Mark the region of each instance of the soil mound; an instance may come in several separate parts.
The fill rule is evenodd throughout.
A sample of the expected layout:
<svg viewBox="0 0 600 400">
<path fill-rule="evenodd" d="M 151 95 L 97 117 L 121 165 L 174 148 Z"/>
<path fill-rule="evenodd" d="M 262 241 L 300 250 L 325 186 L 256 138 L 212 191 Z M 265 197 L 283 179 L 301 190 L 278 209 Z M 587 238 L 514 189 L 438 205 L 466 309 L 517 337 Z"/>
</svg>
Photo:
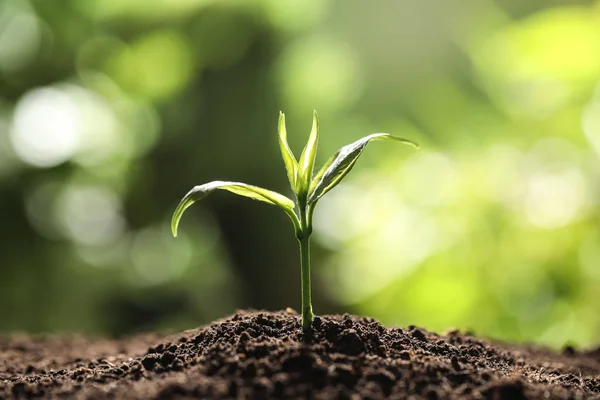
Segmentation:
<svg viewBox="0 0 600 400">
<path fill-rule="evenodd" d="M 244 311 L 201 328 L 170 335 L 142 335 L 120 340 L 93 339 L 78 337 L 8 337 L 0 339 L 0 399 L 27 398 L 149 399 L 228 398 L 257 399 L 293 398 L 338 399 L 449 399 L 600 399 L 600 349 L 582 353 L 570 348 L 560 354 L 546 349 L 491 342 L 453 331 L 441 336 L 413 326 L 406 328 L 386 328 L 373 319 L 350 316 L 323 316 L 315 320 L 313 332 L 309 337 L 302 333 L 299 315 L 290 310 L 282 313 Z"/>
</svg>

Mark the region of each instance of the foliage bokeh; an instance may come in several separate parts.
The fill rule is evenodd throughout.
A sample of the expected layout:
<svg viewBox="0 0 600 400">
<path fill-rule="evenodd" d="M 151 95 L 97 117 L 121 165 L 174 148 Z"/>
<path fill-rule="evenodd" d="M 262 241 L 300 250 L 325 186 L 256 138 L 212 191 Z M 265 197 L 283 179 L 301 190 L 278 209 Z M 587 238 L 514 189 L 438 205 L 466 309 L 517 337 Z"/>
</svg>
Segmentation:
<svg viewBox="0 0 600 400">
<path fill-rule="evenodd" d="M 600 229 L 598 224 L 600 125 L 600 2 L 555 0 L 381 1 L 262 0 L 238 1 L 3 0 L 0 4 L 0 293 L 1 331 L 76 331 L 120 334 L 147 329 L 186 328 L 210 321 L 242 307 L 277 309 L 300 306 L 298 251 L 287 216 L 272 208 L 223 194 L 213 195 L 189 212 L 177 240 L 170 237 L 168 220 L 179 199 L 191 186 L 217 179 L 243 181 L 287 193 L 285 172 L 278 152 L 276 126 L 279 109 L 286 112 L 290 145 L 298 153 L 309 132 L 312 108 L 320 111 L 321 139 L 317 162 L 322 164 L 337 148 L 371 132 L 386 131 L 421 142 L 420 152 L 392 145 L 372 145 L 345 182 L 321 200 L 315 215 L 314 304 L 316 312 L 349 312 L 370 315 L 387 324 L 415 324 L 439 331 L 454 326 L 492 337 L 552 345 L 593 345 L 600 332 Z"/>
</svg>

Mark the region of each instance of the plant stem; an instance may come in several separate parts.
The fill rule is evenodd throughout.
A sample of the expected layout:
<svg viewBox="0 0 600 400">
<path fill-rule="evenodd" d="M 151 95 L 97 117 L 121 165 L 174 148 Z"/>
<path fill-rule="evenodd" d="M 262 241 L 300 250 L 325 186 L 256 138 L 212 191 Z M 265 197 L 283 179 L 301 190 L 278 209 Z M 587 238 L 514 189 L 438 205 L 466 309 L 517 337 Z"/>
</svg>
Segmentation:
<svg viewBox="0 0 600 400">
<path fill-rule="evenodd" d="M 301 267 L 302 306 L 302 327 L 305 332 L 310 331 L 314 316 L 312 311 L 311 294 L 310 258 L 310 238 L 312 231 L 312 214 L 310 206 L 307 211 L 306 194 L 297 196 L 297 201 L 299 209 L 300 219 L 300 230 L 296 230 L 296 236 L 299 242 L 300 247 Z"/>
<path fill-rule="evenodd" d="M 304 331 L 309 331 L 311 328 L 314 316 L 312 311 L 311 296 L 310 262 L 310 234 L 307 234 L 300 239 L 299 238 L 301 258 L 301 274 L 302 296 L 302 326 Z"/>
</svg>

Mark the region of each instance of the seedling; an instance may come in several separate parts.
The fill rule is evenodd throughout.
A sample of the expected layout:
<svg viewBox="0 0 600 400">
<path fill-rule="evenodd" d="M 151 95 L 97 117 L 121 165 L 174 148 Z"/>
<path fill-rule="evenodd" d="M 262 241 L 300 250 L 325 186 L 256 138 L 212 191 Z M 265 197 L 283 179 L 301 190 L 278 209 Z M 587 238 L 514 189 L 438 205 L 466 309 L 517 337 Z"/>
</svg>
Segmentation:
<svg viewBox="0 0 600 400">
<path fill-rule="evenodd" d="M 290 184 L 295 196 L 295 201 L 276 192 L 239 182 L 215 181 L 195 187 L 184 196 L 173 214 L 171 226 L 173 234 L 176 238 L 179 223 L 184 211 L 193 204 L 218 189 L 224 190 L 256 200 L 262 201 L 281 208 L 290 218 L 294 226 L 295 234 L 300 246 L 302 299 L 302 326 L 305 331 L 310 330 L 314 316 L 312 312 L 310 274 L 310 240 L 314 210 L 318 200 L 337 185 L 351 170 L 366 146 L 372 140 L 385 140 L 402 142 L 418 148 L 417 144 L 409 140 L 385 133 L 374 133 L 341 148 L 331 157 L 313 178 L 313 172 L 318 142 L 319 129 L 318 116 L 315 110 L 313 114 L 313 122 L 308 141 L 299 159 L 295 158 L 287 142 L 287 136 L 284 113 L 280 113 L 278 128 L 280 148 Z"/>
</svg>

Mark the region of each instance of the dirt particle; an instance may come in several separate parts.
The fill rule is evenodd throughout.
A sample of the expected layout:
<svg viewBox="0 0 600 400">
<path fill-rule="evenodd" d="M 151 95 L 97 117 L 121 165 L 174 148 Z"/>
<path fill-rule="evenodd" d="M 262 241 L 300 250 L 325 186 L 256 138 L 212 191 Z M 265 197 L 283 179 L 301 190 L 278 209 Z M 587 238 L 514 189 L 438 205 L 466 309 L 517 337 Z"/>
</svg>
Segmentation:
<svg viewBox="0 0 600 400">
<path fill-rule="evenodd" d="M 345 314 L 344 317 L 343 321 L 343 325 L 347 328 L 352 328 L 354 324 L 352 320 L 349 316 L 350 315 Z"/>
<path fill-rule="evenodd" d="M 252 383 L 254 395 L 255 398 L 261 398 L 268 399 L 273 390 L 273 386 L 272 382 L 268 379 L 264 377 L 255 379 Z"/>
<path fill-rule="evenodd" d="M 288 374 L 286 373 L 277 373 L 272 376 L 273 387 L 273 395 L 277 397 L 283 397 L 285 391 L 286 385 L 287 385 L 289 381 Z"/>
<path fill-rule="evenodd" d="M 196 344 L 198 344 L 202 343 L 205 337 L 205 332 L 201 332 L 193 338 L 193 342 Z"/>
<path fill-rule="evenodd" d="M 333 375 L 333 380 L 335 383 L 339 383 L 343 385 L 348 388 L 353 388 L 357 384 L 358 378 L 351 367 L 342 365 L 334 368 Z"/>
<path fill-rule="evenodd" d="M 381 369 L 367 374 L 366 378 L 371 381 L 378 383 L 382 388 L 385 394 L 389 395 L 394 384 L 395 380 L 395 376 L 387 370 Z"/>
<path fill-rule="evenodd" d="M 488 400 L 526 400 L 527 396 L 525 395 L 523 386 L 522 382 L 516 380 L 511 381 L 502 381 L 491 385 L 482 392 L 483 396 Z"/>
<path fill-rule="evenodd" d="M 249 361 L 242 365 L 241 372 L 241 376 L 244 378 L 253 378 L 256 376 L 257 372 L 257 366 L 255 362 L 253 361 Z"/>
<path fill-rule="evenodd" d="M 427 338 L 425 334 L 422 330 L 418 329 L 414 329 L 416 330 L 412 330 L 411 335 L 414 338 L 420 341 L 427 341 Z"/>
<path fill-rule="evenodd" d="M 164 352 L 160 359 L 160 361 L 161 365 L 165 367 L 169 365 L 173 362 L 176 357 L 177 356 L 173 353 L 169 351 L 165 351 L 167 352 Z"/>
<path fill-rule="evenodd" d="M 454 370 L 459 371 L 463 369 L 457 357 L 456 356 L 452 356 L 451 360 L 451 364 Z"/>
<path fill-rule="evenodd" d="M 178 346 L 174 344 L 170 346 L 166 349 L 171 352 L 176 352 L 178 350 Z"/>
<path fill-rule="evenodd" d="M 251 338 L 252 337 L 248 334 L 248 332 L 243 331 L 239 337 L 239 342 L 246 342 L 250 340 Z"/>
<path fill-rule="evenodd" d="M 343 331 L 339 337 L 338 344 L 340 352 L 349 355 L 356 355 L 360 354 L 365 351 L 365 345 L 361 338 L 355 329 L 348 329 Z"/>
<path fill-rule="evenodd" d="M 322 326 L 322 319 L 320 317 L 316 316 L 313 321 L 313 327 L 316 329 L 320 329 Z"/>
<path fill-rule="evenodd" d="M 16 397 L 17 398 L 26 397 L 27 393 L 27 385 L 23 382 L 18 382 L 13 385 L 11 391 L 12 395 Z"/>
<path fill-rule="evenodd" d="M 578 353 L 577 352 L 576 349 L 572 346 L 570 345 L 568 345 L 563 348 L 563 354 L 567 355 L 568 356 L 573 356 Z"/>
<path fill-rule="evenodd" d="M 298 372 L 309 371 L 313 366 L 315 362 L 315 358 L 313 354 L 307 353 L 292 356 L 284 360 L 282 364 L 282 370 L 285 372 Z"/>
<path fill-rule="evenodd" d="M 145 369 L 150 371 L 153 370 L 158 361 L 158 359 L 156 356 L 148 355 L 142 359 L 142 364 Z"/>
<path fill-rule="evenodd" d="M 184 396 L 188 393 L 181 385 L 176 383 L 172 383 L 165 386 L 158 394 L 158 399 L 170 399 Z"/>
<path fill-rule="evenodd" d="M 176 358 L 171 365 L 171 369 L 177 371 L 181 371 L 184 369 L 185 365 L 183 360 L 179 358 Z"/>
</svg>

